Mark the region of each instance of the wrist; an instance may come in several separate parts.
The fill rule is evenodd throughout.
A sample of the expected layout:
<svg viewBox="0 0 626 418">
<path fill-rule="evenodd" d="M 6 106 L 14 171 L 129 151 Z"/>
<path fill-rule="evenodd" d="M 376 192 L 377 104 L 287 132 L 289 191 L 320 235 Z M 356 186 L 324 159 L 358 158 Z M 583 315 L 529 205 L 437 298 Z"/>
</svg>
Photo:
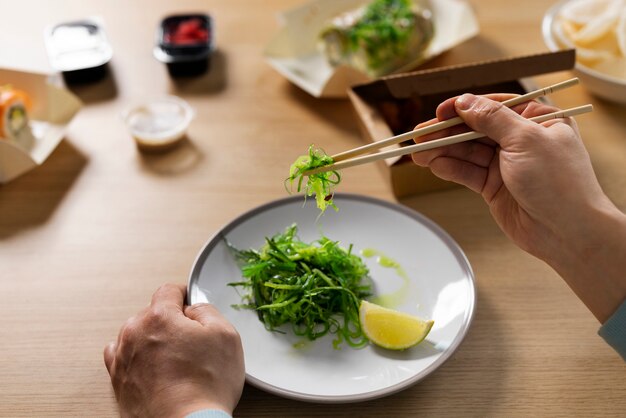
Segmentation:
<svg viewBox="0 0 626 418">
<path fill-rule="evenodd" d="M 616 259 L 626 248 L 625 234 L 626 230 L 626 215 L 619 210 L 609 199 L 605 198 L 594 204 L 590 205 L 577 217 L 567 220 L 571 226 L 563 228 L 563 232 L 559 237 L 559 243 L 564 252 L 556 254 L 552 261 L 556 264 L 574 263 L 588 264 L 600 259 Z"/>
<path fill-rule="evenodd" d="M 555 234 L 556 240 L 553 250 L 544 260 L 553 267 L 598 319 L 602 323 L 613 313 L 626 297 L 626 216 L 605 197 L 588 206 L 575 218 L 568 220 L 570 224 L 563 228 L 561 234 Z"/>
</svg>

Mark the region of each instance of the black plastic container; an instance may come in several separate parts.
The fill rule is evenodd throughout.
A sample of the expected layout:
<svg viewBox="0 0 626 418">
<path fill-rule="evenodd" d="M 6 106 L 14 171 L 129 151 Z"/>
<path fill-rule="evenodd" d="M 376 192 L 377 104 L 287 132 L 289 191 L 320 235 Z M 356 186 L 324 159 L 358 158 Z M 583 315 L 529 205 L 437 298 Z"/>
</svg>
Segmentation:
<svg viewBox="0 0 626 418">
<path fill-rule="evenodd" d="M 160 61 L 166 63 L 170 75 L 174 77 L 195 76 L 205 73 L 210 67 L 210 60 L 214 45 L 213 41 L 214 37 L 212 19 L 206 14 L 183 14 L 168 16 L 162 20 L 157 30 L 156 45 L 154 49 L 154 56 Z"/>
</svg>

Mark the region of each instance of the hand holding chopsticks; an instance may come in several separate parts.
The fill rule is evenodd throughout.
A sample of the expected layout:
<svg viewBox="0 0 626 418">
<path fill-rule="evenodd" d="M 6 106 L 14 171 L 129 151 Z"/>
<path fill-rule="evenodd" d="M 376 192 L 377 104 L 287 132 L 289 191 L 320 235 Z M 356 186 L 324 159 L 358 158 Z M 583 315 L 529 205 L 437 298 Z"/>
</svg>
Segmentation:
<svg viewBox="0 0 626 418">
<path fill-rule="evenodd" d="M 464 123 L 460 116 L 440 122 L 405 133 L 332 156 L 334 163 L 329 165 L 310 170 L 303 174 L 310 175 L 333 170 L 337 170 L 380 160 L 432 149 L 484 137 L 482 133 L 472 131 L 448 137 L 365 156 L 350 158 L 377 149 L 402 142 L 406 140 L 425 135 Z M 575 78 L 528 93 L 503 102 L 504 106 L 511 107 L 572 86 L 578 84 L 578 79 Z M 590 104 L 530 118 L 528 119 L 538 123 L 553 119 L 564 118 L 591 112 L 593 108 Z"/>
</svg>

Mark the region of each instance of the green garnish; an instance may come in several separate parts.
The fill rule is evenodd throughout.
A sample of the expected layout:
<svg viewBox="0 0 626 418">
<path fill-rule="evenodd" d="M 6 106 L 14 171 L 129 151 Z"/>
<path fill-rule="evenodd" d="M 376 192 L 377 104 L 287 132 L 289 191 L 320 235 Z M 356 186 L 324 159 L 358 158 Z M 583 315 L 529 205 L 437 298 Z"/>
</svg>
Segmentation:
<svg viewBox="0 0 626 418">
<path fill-rule="evenodd" d="M 239 250 L 232 247 L 245 281 L 229 283 L 230 286 L 243 288 L 248 291 L 243 297 L 245 303 L 236 307 L 256 310 L 267 330 L 281 332 L 278 327 L 290 323 L 294 333 L 311 341 L 330 333 L 334 335 L 333 346 L 337 349 L 344 341 L 352 347 L 359 348 L 365 346 L 368 341 L 362 330 L 359 318 L 359 306 L 362 299 L 371 294 L 371 286 L 363 281 L 368 277 L 369 271 L 360 257 L 352 253 L 352 244 L 347 250 L 339 246 L 339 243 L 323 236 L 312 243 L 301 242 L 297 235 L 297 227 L 294 223 L 283 232 L 266 239 L 266 244 L 258 250 Z"/>
<path fill-rule="evenodd" d="M 306 196 L 315 196 L 317 207 L 324 212 L 329 205 L 336 210 L 338 210 L 332 199 L 332 188 L 340 182 L 341 178 L 339 173 L 333 170 L 316 174 L 308 175 L 303 175 L 306 171 L 334 163 L 333 159 L 322 150 L 311 145 L 307 155 L 299 156 L 290 168 L 289 176 L 285 181 L 285 186 L 288 180 L 291 188 L 286 187 L 289 192 L 293 187 L 293 183 L 297 178 L 297 192 L 305 191 Z M 304 176 L 308 178 L 307 179 L 303 189 Z"/>
<path fill-rule="evenodd" d="M 434 33 L 431 13 L 427 1 L 413 0 L 374 0 L 354 11 L 346 13 L 333 20 L 330 27 L 321 32 L 320 37 L 325 43 L 325 50 L 332 65 L 347 64 L 366 72 L 373 77 L 387 74 L 420 57 L 430 42 Z"/>
<path fill-rule="evenodd" d="M 366 51 L 368 59 L 368 66 L 373 69 L 377 69 L 385 65 L 390 59 L 410 54 L 408 41 L 415 28 L 415 17 L 411 0 L 375 0 L 367 6 L 361 19 L 348 30 L 349 47 L 355 52 L 361 47 Z"/>
</svg>

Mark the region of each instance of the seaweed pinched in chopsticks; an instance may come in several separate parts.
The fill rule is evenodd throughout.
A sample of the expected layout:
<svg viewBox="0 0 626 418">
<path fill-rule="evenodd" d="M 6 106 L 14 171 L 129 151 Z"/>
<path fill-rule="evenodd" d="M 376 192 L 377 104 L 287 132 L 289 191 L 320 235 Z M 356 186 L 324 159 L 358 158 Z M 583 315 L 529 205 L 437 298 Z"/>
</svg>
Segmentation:
<svg viewBox="0 0 626 418">
<path fill-rule="evenodd" d="M 335 161 L 322 150 L 311 145 L 306 155 L 299 156 L 290 168 L 289 176 L 285 181 L 285 186 L 289 192 L 293 187 L 293 183 L 297 181 L 296 192 L 304 192 L 306 196 L 310 196 L 315 195 L 316 203 L 318 207 L 323 213 L 329 206 L 338 211 L 338 207 L 334 204 L 332 190 L 341 180 L 340 174 L 333 170 L 326 172 L 316 174 L 306 175 L 305 173 L 309 170 L 331 164 Z M 287 181 L 291 187 L 287 188 Z"/>
</svg>

